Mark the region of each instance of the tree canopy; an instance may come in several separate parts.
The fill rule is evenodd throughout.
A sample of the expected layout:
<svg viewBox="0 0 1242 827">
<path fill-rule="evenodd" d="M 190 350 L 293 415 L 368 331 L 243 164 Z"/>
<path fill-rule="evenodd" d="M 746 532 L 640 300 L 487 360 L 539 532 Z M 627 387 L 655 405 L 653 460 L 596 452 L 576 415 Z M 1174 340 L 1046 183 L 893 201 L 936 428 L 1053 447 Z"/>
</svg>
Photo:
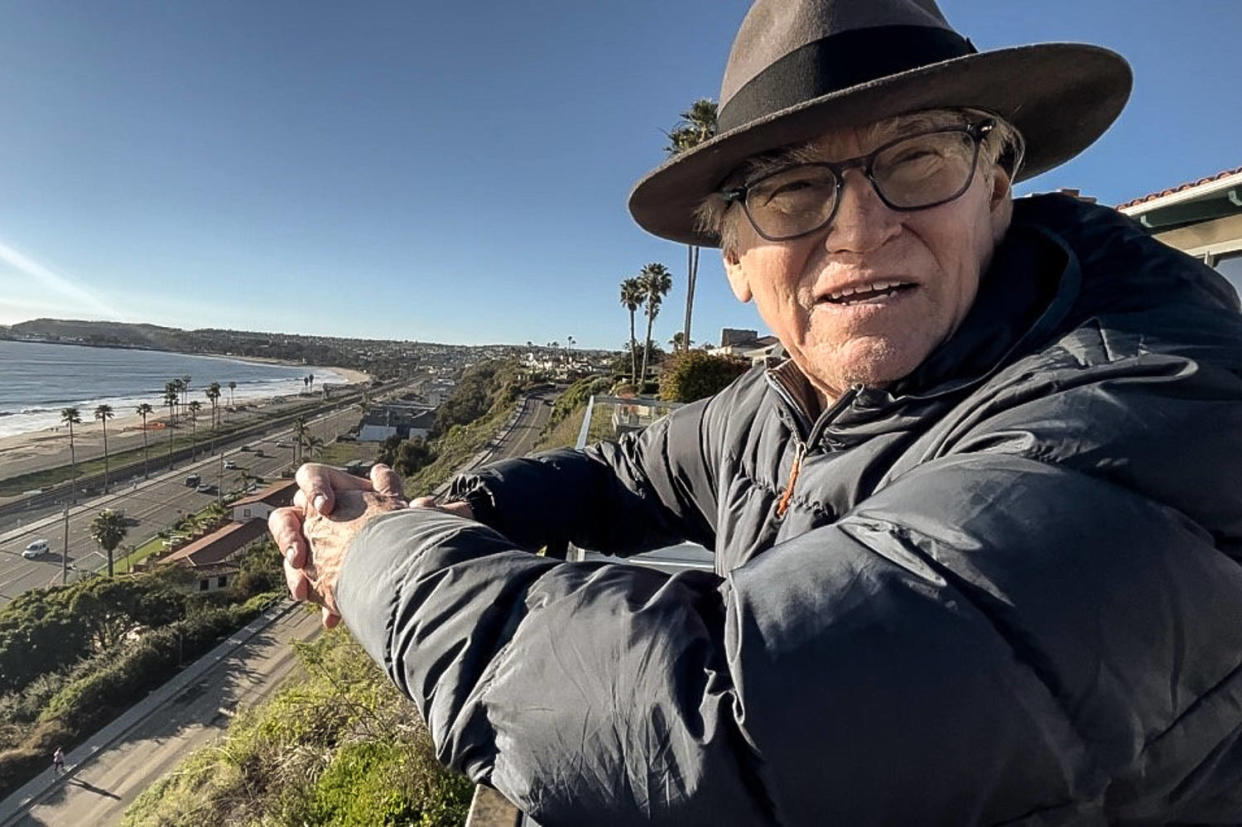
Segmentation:
<svg viewBox="0 0 1242 827">
<path fill-rule="evenodd" d="M 683 350 L 673 355 L 667 360 L 660 378 L 660 398 L 667 401 L 690 402 L 716 394 L 749 368 L 745 361 L 732 357 L 712 355 L 700 350 Z"/>
</svg>

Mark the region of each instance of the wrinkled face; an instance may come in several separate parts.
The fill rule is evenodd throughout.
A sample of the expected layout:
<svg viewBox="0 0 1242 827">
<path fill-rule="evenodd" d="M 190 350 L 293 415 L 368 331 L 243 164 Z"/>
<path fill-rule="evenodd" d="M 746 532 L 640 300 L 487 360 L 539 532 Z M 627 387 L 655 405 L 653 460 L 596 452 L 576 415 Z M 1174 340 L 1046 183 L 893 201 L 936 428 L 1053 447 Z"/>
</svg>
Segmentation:
<svg viewBox="0 0 1242 827">
<path fill-rule="evenodd" d="M 981 155 L 972 181 L 962 196 L 939 206 L 908 212 L 888 208 L 859 169 L 847 169 L 839 205 L 831 225 L 810 235 L 787 241 L 765 241 L 735 205 L 729 218 L 737 221 L 736 246 L 725 253 L 725 268 L 735 294 L 741 301 L 755 300 L 759 313 L 815 388 L 830 400 L 855 383 L 878 388 L 908 375 L 959 326 L 974 301 L 980 278 L 1008 224 L 1011 208 L 1008 176 Z M 909 126 L 898 121 L 884 126 L 830 131 L 798 152 L 807 161 L 837 161 L 859 157 L 910 131 Z"/>
</svg>

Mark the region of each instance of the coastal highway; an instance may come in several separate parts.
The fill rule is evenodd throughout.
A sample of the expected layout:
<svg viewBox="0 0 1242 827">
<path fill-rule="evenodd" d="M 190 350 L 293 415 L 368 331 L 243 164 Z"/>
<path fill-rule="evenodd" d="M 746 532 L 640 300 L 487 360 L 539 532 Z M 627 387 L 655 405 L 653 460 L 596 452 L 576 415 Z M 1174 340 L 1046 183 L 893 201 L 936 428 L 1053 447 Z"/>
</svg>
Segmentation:
<svg viewBox="0 0 1242 827">
<path fill-rule="evenodd" d="M 255 439 L 248 445 L 263 452 L 262 458 L 255 451 L 229 450 L 222 457 L 217 453 L 135 485 L 126 487 L 73 508 L 69 517 L 68 545 L 69 579 L 76 579 L 82 572 L 106 569 L 106 557 L 88 534 L 88 525 L 102 508 L 121 510 L 137 523 L 129 527 L 127 536 L 114 556 L 120 558 L 127 546 L 140 544 L 188 513 L 200 511 L 217 498 L 215 493 L 200 493 L 185 484 L 186 476 L 199 473 L 201 480 L 226 492 L 241 488 L 243 470 L 268 482 L 278 479 L 282 470 L 291 469 L 294 459 L 291 431 L 287 430 Z M 46 518 L 22 521 L 19 527 L 0 534 L 0 606 L 27 590 L 61 583 L 65 532 L 64 519 Z M 328 442 L 357 423 L 361 412 L 355 404 L 307 422 L 310 432 Z M 33 539 L 48 539 L 53 552 L 33 560 L 22 558 L 21 552 Z M 232 461 L 238 466 L 236 470 L 224 470 L 224 461 Z"/>
<path fill-rule="evenodd" d="M 319 615 L 296 606 L 161 706 L 152 704 L 141 721 L 118 740 L 73 768 L 78 753 L 69 753 L 71 772 L 53 785 L 32 808 L 7 825 L 103 825 L 119 823 L 123 811 L 144 789 L 194 751 L 221 736 L 230 718 L 240 709 L 256 706 L 271 697 L 290 674 L 301 668 L 290 642 L 310 640 L 320 632 Z"/>
<path fill-rule="evenodd" d="M 160 706 L 146 710 L 142 723 L 124 737 L 83 761 L 67 778 L 54 784 L 47 793 L 39 794 L 30 810 L 7 825 L 117 825 L 126 806 L 159 777 L 172 770 L 194 750 L 211 742 L 223 731 L 228 719 L 241 708 L 255 705 L 274 694 L 288 676 L 295 680 L 300 671 L 288 641 L 311 639 L 318 631 L 319 614 L 295 609 L 200 677 L 191 687 Z M 499 437 L 495 457 L 512 456 L 517 449 L 527 453 L 552 410 L 541 397 L 527 400 L 510 429 Z"/>
</svg>

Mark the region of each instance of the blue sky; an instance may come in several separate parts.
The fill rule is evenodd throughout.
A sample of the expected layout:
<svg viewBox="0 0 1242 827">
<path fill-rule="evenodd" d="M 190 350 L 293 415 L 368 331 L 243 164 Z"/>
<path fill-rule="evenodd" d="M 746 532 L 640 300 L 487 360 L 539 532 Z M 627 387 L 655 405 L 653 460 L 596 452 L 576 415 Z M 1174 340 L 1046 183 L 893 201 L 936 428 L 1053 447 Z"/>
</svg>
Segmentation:
<svg viewBox="0 0 1242 827">
<path fill-rule="evenodd" d="M 681 327 L 686 249 L 643 234 L 624 210 L 633 181 L 663 159 L 664 131 L 697 96 L 716 97 L 729 44 L 749 4 L 740 0 L 668 0 L 447 3 L 216 0 L 210 3 L 11 0 L 0 13 L 0 324 L 41 316 L 118 319 L 174 325 L 468 343 L 564 340 L 570 334 L 583 346 L 619 348 L 628 335 L 627 316 L 617 302 L 617 283 L 650 261 L 663 261 L 674 273 L 674 287 L 655 326 L 661 342 Z M 1236 59 L 1242 12 L 1240 0 L 1040 0 L 1039 4 L 939 0 L 950 21 L 982 49 L 1037 41 L 1076 40 L 1113 47 L 1135 66 L 1136 92 L 1118 124 L 1080 158 L 1019 188 L 1019 193 L 1073 186 L 1112 204 L 1242 164 L 1242 121 Z M 718 337 L 721 326 L 762 327 L 752 307 L 734 302 L 714 251 L 704 251 L 695 314 L 695 340 Z"/>
</svg>

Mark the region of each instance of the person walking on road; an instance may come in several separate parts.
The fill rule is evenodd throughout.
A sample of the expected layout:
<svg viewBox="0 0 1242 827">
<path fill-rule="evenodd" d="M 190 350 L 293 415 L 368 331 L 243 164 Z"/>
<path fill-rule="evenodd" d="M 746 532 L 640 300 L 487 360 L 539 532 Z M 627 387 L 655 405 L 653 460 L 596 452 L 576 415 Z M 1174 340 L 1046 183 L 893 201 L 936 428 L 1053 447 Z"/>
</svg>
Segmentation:
<svg viewBox="0 0 1242 827">
<path fill-rule="evenodd" d="M 64 754 L 62 749 L 59 745 L 53 753 L 52 760 L 54 772 L 57 776 L 61 775 L 65 770 Z"/>
</svg>

